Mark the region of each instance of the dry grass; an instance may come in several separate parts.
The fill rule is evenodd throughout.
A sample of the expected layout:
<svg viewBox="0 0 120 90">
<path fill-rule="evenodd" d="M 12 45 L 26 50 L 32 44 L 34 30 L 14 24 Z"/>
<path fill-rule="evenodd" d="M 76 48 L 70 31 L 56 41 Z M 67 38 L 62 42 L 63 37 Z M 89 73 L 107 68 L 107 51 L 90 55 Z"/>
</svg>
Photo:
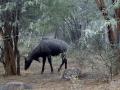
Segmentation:
<svg viewBox="0 0 120 90">
<path fill-rule="evenodd" d="M 51 74 L 50 72 L 50 68 L 48 62 L 46 65 L 45 73 L 41 75 L 40 73 L 41 69 L 42 63 L 33 62 L 32 65 L 28 71 L 24 71 L 24 63 L 22 59 L 21 66 L 21 76 L 12 76 L 6 77 L 2 74 L 4 74 L 4 70 L 2 64 L 0 64 L 0 84 L 4 84 L 8 82 L 14 81 L 18 81 L 27 83 L 33 86 L 34 90 L 120 90 L 120 76 L 114 77 L 115 78 L 111 81 L 107 83 L 107 82 L 98 81 L 93 78 L 94 79 L 86 77 L 79 80 L 80 79 L 77 79 L 73 78 L 72 80 L 68 81 L 63 80 L 61 79 L 62 73 L 64 71 L 60 71 L 62 72 L 60 73 L 57 72 L 57 68 L 59 67 L 60 63 L 59 64 L 55 62 L 55 64 L 53 59 L 53 63 L 54 69 L 54 74 Z M 69 59 L 68 66 L 68 68 L 77 67 L 79 67 L 79 64 L 73 59 Z M 88 75 L 89 77 L 89 73 L 87 73 Z M 57 61 L 59 62 L 61 61 Z M 84 71 L 83 69 L 82 71 Z"/>
</svg>

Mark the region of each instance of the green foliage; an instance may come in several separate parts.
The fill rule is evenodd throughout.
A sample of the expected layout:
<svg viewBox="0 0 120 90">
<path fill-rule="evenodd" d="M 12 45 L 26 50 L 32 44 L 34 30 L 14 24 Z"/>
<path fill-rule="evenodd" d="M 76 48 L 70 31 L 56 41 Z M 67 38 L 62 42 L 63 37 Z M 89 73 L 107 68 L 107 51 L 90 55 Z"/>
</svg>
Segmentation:
<svg viewBox="0 0 120 90">
<path fill-rule="evenodd" d="M 120 8 L 120 0 L 118 0 L 114 5 L 115 10 L 116 8 Z"/>
<path fill-rule="evenodd" d="M 18 11 L 20 13 L 21 8 L 20 3 L 18 7 L 18 2 L 16 2 L 16 0 L 15 1 L 13 0 L 8 1 L 10 2 L 6 1 L 4 3 L 0 4 L 0 21 L 0 27 L 3 27 L 5 22 L 9 22 L 7 23 L 14 25 L 12 26 L 16 26 L 19 22 L 18 18 L 19 16 L 18 14 Z M 0 2 L 1 3 L 3 1 Z M 18 16 L 15 16 L 17 15 L 18 15 Z M 20 2 L 20 1 L 19 0 L 19 2 Z"/>
<path fill-rule="evenodd" d="M 73 7 L 72 2 L 69 0 L 28 0 L 24 2 L 24 5 L 22 9 L 23 15 L 24 20 L 27 20 L 23 22 L 25 22 L 25 26 L 26 24 L 28 25 L 29 25 L 28 31 L 30 29 L 34 31 L 45 32 L 53 31 L 55 29 L 56 25 L 58 25 L 63 22 L 64 18 L 68 17 L 70 14 Z"/>
</svg>

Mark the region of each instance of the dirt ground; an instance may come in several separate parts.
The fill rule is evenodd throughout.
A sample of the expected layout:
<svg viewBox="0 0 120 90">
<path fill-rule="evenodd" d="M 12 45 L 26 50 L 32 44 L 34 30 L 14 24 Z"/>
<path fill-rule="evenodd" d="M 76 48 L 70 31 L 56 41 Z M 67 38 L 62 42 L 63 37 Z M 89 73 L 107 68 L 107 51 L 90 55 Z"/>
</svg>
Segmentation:
<svg viewBox="0 0 120 90">
<path fill-rule="evenodd" d="M 8 82 L 14 82 L 12 81 L 22 82 L 32 85 L 33 89 L 34 90 L 120 90 L 120 77 L 119 75 L 115 77 L 114 78 L 113 80 L 107 83 L 108 82 L 104 82 L 100 81 L 90 78 L 81 78 L 80 80 L 76 79 L 70 80 L 69 81 L 61 79 L 63 71 L 65 70 L 63 69 L 59 74 L 57 71 L 58 68 L 61 62 L 62 61 L 57 61 L 57 63 L 54 59 L 53 62 L 54 72 L 52 75 L 50 72 L 50 68 L 48 62 L 46 64 L 45 70 L 44 74 L 40 74 L 41 70 L 42 63 L 39 63 L 34 61 L 31 66 L 27 71 L 24 71 L 24 63 L 22 60 L 21 65 L 21 76 L 4 76 L 4 70 L 2 64 L 0 64 L 0 85 L 3 85 L 7 83 Z M 79 68 L 79 63 L 73 60 L 69 60 L 71 61 L 68 61 L 68 68 L 72 68 L 75 67 Z"/>
</svg>

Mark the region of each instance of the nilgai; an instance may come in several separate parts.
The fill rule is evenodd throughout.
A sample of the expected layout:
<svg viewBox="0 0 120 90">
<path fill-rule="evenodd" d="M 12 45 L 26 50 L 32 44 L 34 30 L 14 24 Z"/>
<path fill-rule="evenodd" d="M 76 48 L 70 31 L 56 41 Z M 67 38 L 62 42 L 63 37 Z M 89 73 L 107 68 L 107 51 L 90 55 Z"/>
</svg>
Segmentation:
<svg viewBox="0 0 120 90">
<path fill-rule="evenodd" d="M 25 70 L 27 70 L 30 66 L 33 60 L 39 61 L 39 57 L 41 57 L 43 60 L 42 70 L 41 73 L 45 72 L 44 71 L 44 70 L 46 59 L 47 58 L 51 68 L 51 72 L 53 72 L 53 68 L 51 58 L 51 56 L 59 56 L 57 55 L 61 54 L 62 62 L 62 63 L 58 69 L 58 71 L 60 71 L 62 66 L 63 66 L 64 63 L 65 65 L 65 69 L 67 69 L 67 62 L 66 53 L 68 48 L 68 44 L 62 40 L 56 39 L 44 39 L 42 40 L 41 40 L 38 46 L 31 51 L 29 55 L 25 58 Z"/>
</svg>

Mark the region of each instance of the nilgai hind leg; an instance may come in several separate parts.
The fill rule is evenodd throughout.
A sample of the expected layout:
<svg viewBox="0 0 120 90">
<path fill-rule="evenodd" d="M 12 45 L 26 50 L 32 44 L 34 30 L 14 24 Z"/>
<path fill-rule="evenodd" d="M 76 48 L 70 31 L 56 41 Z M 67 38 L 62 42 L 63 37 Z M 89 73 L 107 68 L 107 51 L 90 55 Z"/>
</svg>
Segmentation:
<svg viewBox="0 0 120 90">
<path fill-rule="evenodd" d="M 65 69 L 67 69 L 67 63 L 66 54 L 64 53 L 61 54 L 62 62 L 62 63 L 58 69 L 58 73 L 60 71 L 64 63 L 65 63 Z"/>
</svg>

